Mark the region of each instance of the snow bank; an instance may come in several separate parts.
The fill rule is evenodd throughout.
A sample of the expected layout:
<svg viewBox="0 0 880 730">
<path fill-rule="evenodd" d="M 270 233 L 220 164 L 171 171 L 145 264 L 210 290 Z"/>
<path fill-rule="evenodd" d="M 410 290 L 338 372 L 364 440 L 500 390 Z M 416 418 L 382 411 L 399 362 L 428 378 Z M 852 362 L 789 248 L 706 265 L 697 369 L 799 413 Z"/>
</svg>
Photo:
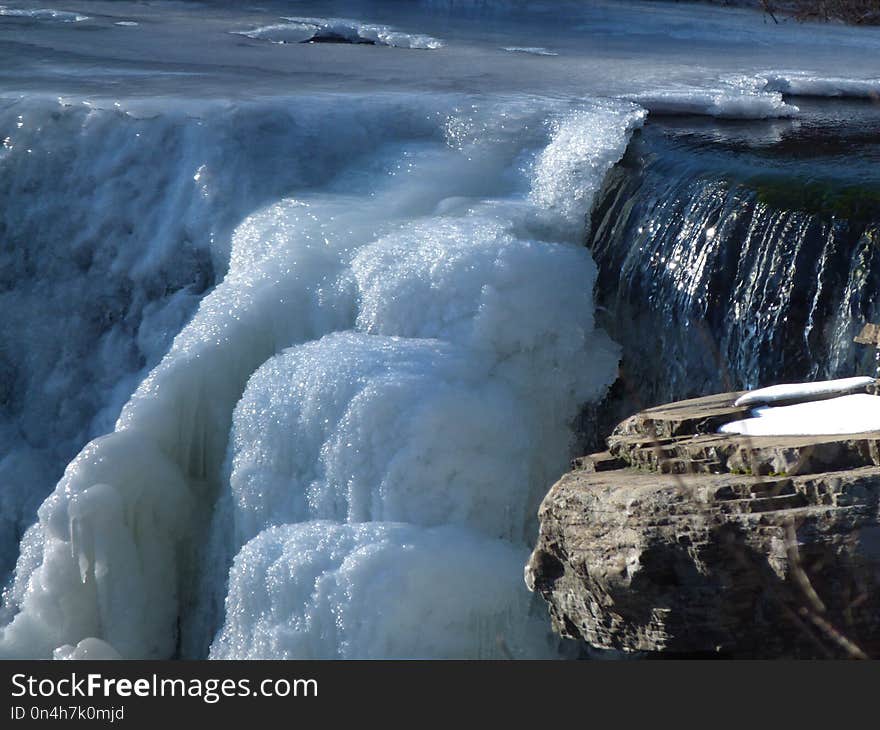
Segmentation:
<svg viewBox="0 0 880 730">
<path fill-rule="evenodd" d="M 735 406 L 744 406 L 773 403 L 796 400 L 805 400 L 833 394 L 842 394 L 862 389 L 876 382 L 874 378 L 863 376 L 808 383 L 782 384 L 753 390 L 739 397 L 735 402 Z"/>
<path fill-rule="evenodd" d="M 853 394 L 830 399 L 777 407 L 762 407 L 752 411 L 752 418 L 731 422 L 721 427 L 718 432 L 756 436 L 811 435 L 834 435 L 880 431 L 880 397 L 866 394 Z"/>
<path fill-rule="evenodd" d="M 369 44 L 392 47 L 415 49 L 437 49 L 444 45 L 441 40 L 422 34 L 411 34 L 399 31 L 389 26 L 366 23 L 356 20 L 340 18 L 283 17 L 284 23 L 277 23 L 248 30 L 233 32 L 239 35 L 280 44 L 330 41 Z"/>
</svg>

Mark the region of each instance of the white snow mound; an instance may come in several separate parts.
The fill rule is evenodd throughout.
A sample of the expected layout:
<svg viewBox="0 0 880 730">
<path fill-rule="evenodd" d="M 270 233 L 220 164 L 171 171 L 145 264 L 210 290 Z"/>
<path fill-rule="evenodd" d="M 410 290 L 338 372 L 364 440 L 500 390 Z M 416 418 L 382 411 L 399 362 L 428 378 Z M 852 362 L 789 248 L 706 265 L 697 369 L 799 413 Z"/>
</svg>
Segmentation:
<svg viewBox="0 0 880 730">
<path fill-rule="evenodd" d="M 809 383 L 780 384 L 751 391 L 739 397 L 735 402 L 735 406 L 745 406 L 765 404 L 796 400 L 807 400 L 821 396 L 826 396 L 837 393 L 842 395 L 865 387 L 873 383 L 875 379 L 865 376 L 854 377 Z"/>
<path fill-rule="evenodd" d="M 867 394 L 853 394 L 830 399 L 777 407 L 761 407 L 752 411 L 753 417 L 728 423 L 720 428 L 718 432 L 756 436 L 814 435 L 834 435 L 880 431 L 880 397 Z"/>
</svg>

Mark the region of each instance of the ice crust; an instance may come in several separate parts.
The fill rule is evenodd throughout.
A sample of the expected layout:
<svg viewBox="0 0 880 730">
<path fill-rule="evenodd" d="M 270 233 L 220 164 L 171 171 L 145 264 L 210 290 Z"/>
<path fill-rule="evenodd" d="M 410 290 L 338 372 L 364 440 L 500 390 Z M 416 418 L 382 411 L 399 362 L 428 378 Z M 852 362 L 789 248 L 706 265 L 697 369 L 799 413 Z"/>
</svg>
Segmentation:
<svg viewBox="0 0 880 730">
<path fill-rule="evenodd" d="M 356 19 L 336 18 L 282 17 L 283 22 L 258 27 L 253 29 L 233 32 L 247 37 L 281 44 L 328 41 L 369 44 L 392 47 L 427 50 L 440 48 L 444 45 L 441 40 L 422 34 L 412 34 L 399 31 L 389 26 L 362 22 Z"/>
</svg>

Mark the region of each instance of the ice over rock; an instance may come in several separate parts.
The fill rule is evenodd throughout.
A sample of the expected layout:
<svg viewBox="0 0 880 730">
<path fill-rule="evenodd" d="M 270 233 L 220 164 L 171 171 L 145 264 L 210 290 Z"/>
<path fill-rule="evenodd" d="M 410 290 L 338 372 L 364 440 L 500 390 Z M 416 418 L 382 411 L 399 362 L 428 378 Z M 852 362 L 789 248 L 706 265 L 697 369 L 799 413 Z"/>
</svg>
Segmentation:
<svg viewBox="0 0 880 730">
<path fill-rule="evenodd" d="M 263 526 L 316 519 L 357 522 L 390 520 L 429 525 L 452 523 L 471 525 L 497 537 L 521 537 L 524 517 L 515 505 L 529 479 L 528 424 L 525 408 L 502 383 L 485 383 L 486 371 L 474 370 L 464 355 L 443 342 L 380 337 L 342 332 L 290 350 L 270 360 L 252 378 L 234 416 L 231 479 L 240 542 L 253 537 Z"/>
<path fill-rule="evenodd" d="M 663 115 L 702 115 L 726 119 L 753 119 L 782 118 L 796 116 L 799 111 L 798 107 L 783 100 L 782 94 L 777 90 L 768 86 L 764 89 L 720 87 L 716 89 L 664 89 L 636 94 L 628 97 L 654 114 Z"/>
<path fill-rule="evenodd" d="M 183 372 L 200 336 L 206 341 L 235 325 L 229 313 L 250 309 L 255 317 L 278 323 L 283 348 L 311 326 L 309 315 L 286 317 L 281 306 L 271 318 L 266 304 L 279 290 L 269 282 L 294 265 L 300 275 L 322 277 L 318 256 L 337 268 L 336 251 L 322 243 L 333 234 L 334 205 L 356 209 L 356 196 L 318 196 L 318 200 L 280 203 L 291 191 L 321 187 L 341 169 L 377 149 L 380 161 L 387 142 L 437 136 L 435 116 L 448 102 L 409 106 L 393 95 L 378 100 L 349 95 L 343 104 L 318 96 L 303 95 L 293 99 L 244 103 L 127 101 L 123 106 L 39 97 L 0 102 L 0 225 L 5 243 L 0 252 L 0 341 L 0 581 L 13 569 L 22 534 L 34 521 L 37 509 L 77 453 L 89 440 L 113 430 L 122 409 L 138 386 L 154 369 L 202 302 L 207 307 L 163 371 Z M 274 347 L 267 328 L 253 325 L 253 352 L 269 356 L 255 345 Z M 232 275 L 227 285 L 209 307 L 204 297 L 228 269 Z M 192 380 L 204 383 L 222 369 L 219 362 L 210 375 Z M 244 385 L 231 378 L 235 398 Z M 234 246 L 232 231 L 241 223 Z M 364 211 L 357 219 L 369 225 Z"/>
<path fill-rule="evenodd" d="M 211 649 L 210 658 L 336 658 L 340 659 L 493 657 L 548 658 L 555 654 L 540 616 L 530 616 L 528 595 L 522 590 L 520 573 L 525 551 L 506 541 L 488 539 L 459 528 L 447 526 L 425 529 L 397 523 L 377 522 L 346 524 L 316 521 L 267 529 L 247 544 L 236 557 L 230 579 L 226 622 Z"/>
<path fill-rule="evenodd" d="M 647 21 L 641 9 L 476 2 L 421 2 L 457 10 L 446 18 L 393 4 L 371 4 L 378 20 L 399 19 L 401 30 L 357 20 L 278 18 L 270 10 L 166 3 L 156 8 L 118 1 L 113 10 L 143 21 L 134 35 L 112 25 L 115 15 L 63 23 L 36 8 L 3 17 L 5 32 L 26 34 L 12 61 L 29 71 L 24 99 L 11 72 L 0 105 L 0 227 L 9 241 L 0 262 L 0 304 L 10 315 L 0 323 L 0 401 L 16 405 L 0 425 L 0 564 L 19 556 L 14 580 L 5 590 L 0 655 L 62 658 L 117 654 L 124 657 L 279 656 L 542 656 L 547 645 L 529 615 L 520 568 L 539 495 L 566 466 L 569 423 L 581 401 L 597 399 L 615 375 L 618 350 L 593 324 L 593 262 L 582 244 L 593 197 L 646 112 L 632 103 L 590 101 L 590 97 L 639 97 L 650 109 L 748 118 L 793 114 L 784 94 L 815 91 L 871 95 L 871 82 L 845 86 L 838 78 L 876 56 L 876 41 L 863 34 L 765 26 L 759 18 L 694 7 L 660 10 Z M 414 48 L 436 43 L 406 28 L 429 29 L 450 39 L 450 49 L 429 54 L 384 48 L 319 48 L 290 41 L 335 41 Z M 807 47 L 816 50 L 810 82 L 755 77 Z M 504 21 L 488 41 L 473 30 L 486 10 Z M 101 59 L 71 51 L 91 41 L 102 45 Z M 715 79 L 722 68 L 738 68 L 746 80 Z M 686 55 L 669 54 L 669 38 L 687 41 Z M 320 16 L 327 8 L 307 2 L 296 13 Z M 545 37 L 566 60 L 541 56 Z M 57 482 L 32 526 L 36 505 Z"/>
<path fill-rule="evenodd" d="M 337 169 L 310 183 L 310 194 L 285 197 L 246 217 L 234 233 L 226 274 L 123 408 L 114 433 L 95 440 L 72 462 L 23 541 L 16 576 L 7 598 L 17 615 L 3 631 L 0 652 L 7 656 L 66 656 L 85 639 L 101 640 L 123 657 L 204 656 L 218 627 L 211 656 L 238 656 L 265 634 L 287 637 L 301 619 L 328 626 L 341 599 L 313 602 L 312 593 L 324 580 L 346 586 L 339 635 L 299 644 L 293 636 L 259 644 L 263 656 L 497 656 L 499 632 L 513 654 L 544 655 L 546 630 L 530 620 L 521 578 L 525 534 L 541 493 L 567 462 L 570 423 L 582 401 L 598 398 L 615 377 L 618 349 L 593 323 L 592 293 L 595 267 L 581 241 L 585 217 L 604 172 L 623 154 L 628 136 L 644 116 L 628 103 L 541 108 L 517 103 L 435 113 L 441 102 L 403 118 L 394 101 L 378 100 L 362 115 L 346 100 L 347 145 L 371 151 L 351 165 L 352 154 L 329 159 L 300 125 L 301 159 L 316 170 Z M 389 600 L 378 597 L 382 564 L 394 577 L 397 598 L 414 628 L 389 637 Z M 292 555 L 311 551 L 314 562 L 295 562 Z M 412 575 L 433 582 L 429 594 Z M 445 618 L 433 611 L 438 602 L 448 608 Z M 408 129 L 409 140 L 388 142 Z M 358 557 L 375 550 L 375 562 Z M 273 558 L 283 548 L 291 560 Z"/>
</svg>

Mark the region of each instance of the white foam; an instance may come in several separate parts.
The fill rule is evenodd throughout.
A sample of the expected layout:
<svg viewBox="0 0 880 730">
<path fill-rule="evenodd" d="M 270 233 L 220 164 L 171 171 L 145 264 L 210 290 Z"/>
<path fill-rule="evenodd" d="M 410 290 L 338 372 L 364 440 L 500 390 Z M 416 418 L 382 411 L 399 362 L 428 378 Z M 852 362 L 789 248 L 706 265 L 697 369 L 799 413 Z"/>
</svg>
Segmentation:
<svg viewBox="0 0 880 730">
<path fill-rule="evenodd" d="M 753 390 L 740 396 L 735 402 L 736 407 L 798 399 L 804 400 L 836 393 L 840 394 L 859 389 L 863 389 L 875 382 L 874 378 L 863 376 L 807 383 L 781 384 Z"/>
<path fill-rule="evenodd" d="M 437 49 L 444 45 L 441 40 L 422 34 L 412 34 L 399 31 L 389 26 L 367 23 L 351 19 L 337 18 L 284 17 L 284 23 L 276 23 L 248 30 L 233 32 L 239 35 L 280 44 L 291 43 L 301 43 L 319 40 L 336 39 L 352 43 L 367 43 L 384 46 L 415 49 Z"/>
<path fill-rule="evenodd" d="M 855 394 L 786 406 L 757 408 L 751 412 L 753 417 L 728 423 L 719 428 L 719 432 L 757 436 L 811 435 L 836 435 L 880 431 L 880 397 L 866 394 Z"/>
</svg>

